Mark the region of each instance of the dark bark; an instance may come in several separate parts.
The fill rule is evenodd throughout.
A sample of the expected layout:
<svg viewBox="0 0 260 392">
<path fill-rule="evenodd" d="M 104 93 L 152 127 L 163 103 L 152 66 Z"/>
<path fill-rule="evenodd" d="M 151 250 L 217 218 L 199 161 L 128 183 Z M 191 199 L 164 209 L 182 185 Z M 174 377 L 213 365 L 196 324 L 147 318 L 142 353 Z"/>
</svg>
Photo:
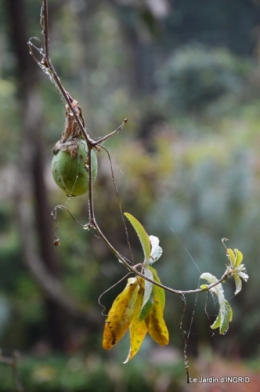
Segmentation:
<svg viewBox="0 0 260 392">
<path fill-rule="evenodd" d="M 132 86 L 133 94 L 138 97 L 152 92 L 154 88 L 153 76 L 154 72 L 154 59 L 153 52 L 152 37 L 149 37 L 150 32 L 148 31 L 143 19 L 141 10 L 132 6 L 119 5 L 115 0 L 107 0 L 111 5 L 115 9 L 126 44 L 126 49 L 129 53 L 129 58 L 131 62 L 130 68 L 132 72 L 130 85 Z M 145 31 L 146 28 L 146 38 L 140 28 L 140 24 Z"/>
<path fill-rule="evenodd" d="M 18 60 L 17 67 L 18 80 L 21 84 L 25 85 L 29 82 L 25 80 L 31 74 L 32 78 L 29 84 L 33 84 L 33 77 L 36 77 L 35 67 L 30 60 L 30 56 L 27 49 L 27 43 L 28 37 L 27 35 L 25 5 L 23 0 L 5 0 L 6 9 L 9 20 L 9 27 L 10 41 L 13 47 L 14 52 Z"/>
</svg>

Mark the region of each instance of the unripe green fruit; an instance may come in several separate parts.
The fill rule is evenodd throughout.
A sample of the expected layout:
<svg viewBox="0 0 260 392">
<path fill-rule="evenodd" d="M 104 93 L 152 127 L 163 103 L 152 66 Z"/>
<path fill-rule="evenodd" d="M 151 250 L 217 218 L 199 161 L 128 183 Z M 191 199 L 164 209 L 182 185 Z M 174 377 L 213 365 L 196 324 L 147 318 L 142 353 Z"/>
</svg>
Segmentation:
<svg viewBox="0 0 260 392">
<path fill-rule="evenodd" d="M 65 151 L 61 149 L 54 155 L 52 162 L 52 173 L 54 180 L 59 187 L 69 196 L 77 196 L 85 194 L 88 190 L 89 169 L 88 168 L 88 149 L 86 141 L 82 139 L 79 139 L 77 148 L 75 154 L 75 149 L 73 154 L 69 151 Z M 98 165 L 97 160 L 96 153 L 92 148 L 91 153 L 92 175 L 92 181 L 94 182 L 96 178 Z"/>
</svg>

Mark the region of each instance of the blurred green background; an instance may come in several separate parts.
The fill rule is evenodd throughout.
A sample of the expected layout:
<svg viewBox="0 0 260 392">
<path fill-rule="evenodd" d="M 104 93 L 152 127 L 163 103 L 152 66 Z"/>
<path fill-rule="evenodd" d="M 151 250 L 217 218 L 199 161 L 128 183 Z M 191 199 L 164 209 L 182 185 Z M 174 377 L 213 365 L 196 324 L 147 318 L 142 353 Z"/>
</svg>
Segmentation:
<svg viewBox="0 0 260 392">
<path fill-rule="evenodd" d="M 103 136 L 115 129 L 127 116 L 128 122 L 125 129 L 104 144 L 111 155 L 114 176 L 122 210 L 129 212 L 143 223 L 148 233 L 158 236 L 164 252 L 156 267 L 163 283 L 176 289 L 197 288 L 201 272 L 210 272 L 220 278 L 227 262 L 221 238 L 229 238 L 228 247 L 241 249 L 250 279 L 238 296 L 234 297 L 234 284 L 229 280 L 225 285 L 226 296 L 234 310 L 234 318 L 226 336 L 211 335 L 210 323 L 204 310 L 206 295 L 187 296 L 187 307 L 182 328 L 190 332 L 187 351 L 192 377 L 251 376 L 247 391 L 258 391 L 260 384 L 260 310 L 258 293 L 260 244 L 260 161 L 258 156 L 260 149 L 260 70 L 259 66 L 260 34 L 260 2 L 256 0 L 238 0 L 231 2 L 220 0 L 175 1 L 167 0 L 50 0 L 50 45 L 52 61 L 66 89 L 80 104 L 92 138 Z M 184 305 L 179 297 L 167 293 L 165 317 L 170 333 L 170 346 L 159 348 L 147 337 L 138 355 L 127 365 L 122 364 L 128 353 L 128 337 L 124 338 L 111 352 L 104 352 L 101 345 L 104 319 L 98 300 L 99 295 L 127 273 L 92 230 L 86 232 L 62 209 L 57 208 L 59 247 L 53 247 L 53 230 L 57 226 L 50 213 L 58 205 L 64 204 L 82 225 L 88 221 L 87 196 L 69 199 L 55 186 L 50 174 L 51 148 L 60 137 L 64 123 L 64 108 L 58 92 L 28 54 L 27 40 L 32 37 L 42 38 L 39 20 L 41 0 L 3 0 L 0 4 L 0 327 L 1 355 L 9 358 L 17 352 L 17 371 L 25 391 L 114 391 L 151 391 L 162 392 L 187 390 L 183 358 L 183 342 L 179 326 Z M 96 217 L 104 233 L 118 250 L 127 257 L 131 258 L 108 158 L 105 151 L 98 153 L 99 173 L 95 186 Z M 11 366 L 0 363 L 0 391 L 14 391 L 15 384 Z M 129 239 L 135 263 L 142 261 L 142 254 L 136 234 L 129 227 Z M 124 286 L 123 282 L 103 296 L 101 301 L 108 311 L 114 299 Z M 210 299 L 207 308 L 212 322 L 218 310 L 217 305 Z M 215 386 L 200 384 L 200 390 L 213 391 Z M 236 383 L 236 391 L 243 391 L 244 385 Z M 224 384 L 218 384 L 218 391 L 226 390 Z M 193 392 L 199 385 L 192 384 Z"/>
</svg>

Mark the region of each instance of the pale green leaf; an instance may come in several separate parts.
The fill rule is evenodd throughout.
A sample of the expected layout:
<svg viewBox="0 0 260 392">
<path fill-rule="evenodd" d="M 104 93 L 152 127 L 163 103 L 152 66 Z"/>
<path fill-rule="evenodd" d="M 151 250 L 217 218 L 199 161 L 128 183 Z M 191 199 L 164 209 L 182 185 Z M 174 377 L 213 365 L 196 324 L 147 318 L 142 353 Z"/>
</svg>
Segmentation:
<svg viewBox="0 0 260 392">
<path fill-rule="evenodd" d="M 130 222 L 135 230 L 141 243 L 144 255 L 144 260 L 145 264 L 149 260 L 151 252 L 151 245 L 149 237 L 141 223 L 133 216 L 132 215 L 128 213 L 124 213 L 124 214 Z"/>
<path fill-rule="evenodd" d="M 242 282 L 238 274 L 235 274 L 233 275 L 234 277 L 236 289 L 234 294 L 236 295 L 241 291 L 242 287 Z"/>
<path fill-rule="evenodd" d="M 219 333 L 221 334 L 225 334 L 227 331 L 229 327 L 229 323 L 232 321 L 233 313 L 232 309 L 228 301 L 224 300 L 225 301 L 221 303 L 219 313 L 215 321 L 211 326 L 211 329 L 215 329 L 219 328 Z"/>
<path fill-rule="evenodd" d="M 218 280 L 215 276 L 210 273 L 203 273 L 202 275 L 201 273 L 200 279 L 202 279 L 207 280 L 209 284 L 212 284 L 217 282 Z"/>
<path fill-rule="evenodd" d="M 232 309 L 229 303 L 225 300 L 224 291 L 221 283 L 220 283 L 210 289 L 210 292 L 214 293 L 218 300 L 219 304 L 219 313 L 215 321 L 211 326 L 212 330 L 213 329 L 219 328 L 219 333 L 221 334 L 225 334 L 229 328 L 229 324 L 232 319 Z M 203 273 L 200 278 L 206 280 L 211 284 L 215 283 L 219 280 L 216 277 L 209 273 Z"/>
<path fill-rule="evenodd" d="M 223 319 L 223 318 L 226 311 L 225 306 L 225 302 L 226 302 L 223 289 L 221 286 L 221 290 L 219 290 L 216 292 L 213 293 L 217 296 L 219 302 L 221 318 L 221 324 Z"/>
<path fill-rule="evenodd" d="M 209 289 L 209 290 L 217 296 L 219 300 L 219 302 L 224 301 L 224 293 L 222 285 L 220 283 L 215 286 Z M 202 275 L 201 273 L 200 279 L 204 279 L 208 281 L 209 284 L 213 284 L 217 282 L 218 280 L 215 276 L 210 273 L 203 273 Z"/>
<path fill-rule="evenodd" d="M 150 235 L 149 237 L 151 244 L 151 253 L 150 257 L 148 261 L 148 264 L 152 264 L 158 260 L 161 256 L 163 252 L 162 248 L 159 245 L 159 241 L 158 237 Z"/>
<path fill-rule="evenodd" d="M 219 333 L 221 334 L 225 334 L 227 331 L 229 327 L 229 323 L 232 321 L 233 313 L 232 309 L 229 303 L 225 299 L 225 310 L 221 316 L 221 321 L 219 329 Z"/>
<path fill-rule="evenodd" d="M 247 274 L 243 272 L 239 272 L 238 274 L 246 283 L 249 278 L 248 274 Z"/>
</svg>

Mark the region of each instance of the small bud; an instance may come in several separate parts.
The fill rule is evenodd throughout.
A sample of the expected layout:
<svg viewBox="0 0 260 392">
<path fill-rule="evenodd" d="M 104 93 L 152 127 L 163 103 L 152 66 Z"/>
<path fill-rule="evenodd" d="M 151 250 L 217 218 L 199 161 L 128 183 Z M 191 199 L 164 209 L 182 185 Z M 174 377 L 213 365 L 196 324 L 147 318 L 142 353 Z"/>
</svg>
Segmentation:
<svg viewBox="0 0 260 392">
<path fill-rule="evenodd" d="M 60 244 L 60 242 L 59 238 L 56 238 L 53 242 L 54 247 L 55 246 L 59 246 Z"/>
</svg>

